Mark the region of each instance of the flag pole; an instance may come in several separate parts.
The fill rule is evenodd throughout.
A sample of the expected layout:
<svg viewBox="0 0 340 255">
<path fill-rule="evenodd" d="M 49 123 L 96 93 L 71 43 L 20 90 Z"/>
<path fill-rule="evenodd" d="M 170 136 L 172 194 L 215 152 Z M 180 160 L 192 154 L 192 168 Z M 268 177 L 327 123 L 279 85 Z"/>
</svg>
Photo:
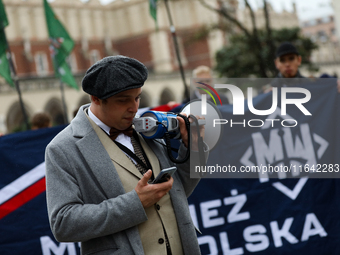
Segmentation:
<svg viewBox="0 0 340 255">
<path fill-rule="evenodd" d="M 26 112 L 24 106 L 21 93 L 20 87 L 17 75 L 14 64 L 12 58 L 12 56 L 8 41 L 6 35 L 4 28 L 3 26 L 2 29 L 4 34 L 4 38 L 6 43 L 6 58 L 8 59 L 10 67 L 10 69 L 14 77 L 14 81 L 15 85 L 19 98 L 20 107 L 24 118 L 24 121 L 26 126 L 26 130 L 30 130 L 30 126 L 28 121 L 28 117 Z"/>
<path fill-rule="evenodd" d="M 68 119 L 67 111 L 67 107 L 65 98 L 64 85 L 61 79 L 60 80 L 60 86 L 62 101 L 63 108 L 63 112 L 64 124 L 69 124 Z"/>
<path fill-rule="evenodd" d="M 67 114 L 67 107 L 65 97 L 64 85 L 62 80 L 63 79 L 59 78 L 60 84 L 61 97 L 63 109 L 63 114 L 64 124 L 69 124 Z M 53 70 L 55 71 L 55 75 L 58 75 L 60 78 L 59 73 L 59 69 L 55 59 L 53 55 L 54 54 L 51 54 L 51 58 L 52 58 L 54 63 L 54 67 L 57 67 Z"/>
<path fill-rule="evenodd" d="M 13 73 L 14 77 L 14 81 L 17 92 L 18 93 L 21 110 L 23 115 L 25 124 L 26 126 L 26 130 L 30 130 L 30 127 L 27 114 L 25 110 L 22 98 L 19 82 L 17 77 L 15 69 L 12 58 L 10 50 L 9 52 L 8 50 L 9 54 L 9 62 L 11 70 Z"/>
<path fill-rule="evenodd" d="M 184 87 L 184 94 L 186 99 L 190 100 L 190 98 L 188 89 L 185 78 L 185 75 L 179 51 L 178 41 L 177 39 L 176 30 L 173 24 L 172 18 L 170 10 L 168 3 L 168 0 L 164 0 L 168 16 L 170 25 L 170 29 L 172 36 L 175 48 L 175 50 L 179 67 Z"/>
<path fill-rule="evenodd" d="M 68 120 L 67 111 L 67 107 L 65 97 L 64 85 L 62 80 L 63 79 L 59 78 L 60 85 L 61 97 L 63 110 L 63 114 L 64 124 L 69 124 Z M 51 53 L 51 57 L 53 61 L 54 71 L 56 76 L 58 75 L 60 78 L 59 68 L 55 58 L 53 55 L 52 51 Z"/>
<path fill-rule="evenodd" d="M 66 62 L 66 58 L 71 52 L 74 47 L 74 42 L 60 21 L 47 1 L 48 0 L 43 0 L 47 28 L 50 40 L 50 52 L 53 63 L 55 75 L 57 77 L 60 79 L 60 83 L 61 97 L 63 108 L 63 117 L 65 124 L 69 123 L 68 121 L 67 108 L 65 97 L 64 84 L 65 83 L 78 90 L 78 86 L 73 77 L 71 71 Z"/>
</svg>

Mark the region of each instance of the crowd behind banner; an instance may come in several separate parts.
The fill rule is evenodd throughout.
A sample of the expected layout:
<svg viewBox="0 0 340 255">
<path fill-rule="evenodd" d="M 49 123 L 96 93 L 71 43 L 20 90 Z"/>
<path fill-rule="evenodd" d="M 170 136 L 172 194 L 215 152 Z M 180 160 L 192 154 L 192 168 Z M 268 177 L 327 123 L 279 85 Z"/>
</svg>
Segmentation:
<svg viewBox="0 0 340 255">
<path fill-rule="evenodd" d="M 340 254 L 339 236 L 340 224 L 338 217 L 340 210 L 338 199 L 340 195 L 339 179 L 331 178 L 317 179 L 306 176 L 302 178 L 289 178 L 281 176 L 280 178 L 231 179 L 227 178 L 209 179 L 202 179 L 195 191 L 189 199 L 189 206 L 194 224 L 202 233 L 197 236 L 203 254 Z M 0 254 L 5 255 L 34 255 L 67 254 L 71 255 L 80 254 L 78 243 L 58 243 L 51 233 L 48 221 L 45 197 L 45 180 L 44 155 L 45 147 L 64 126 L 6 135 L 0 138 Z M 208 164 L 225 163 L 239 167 L 249 164 L 257 164 L 264 159 L 268 161 L 271 153 L 281 146 L 285 152 L 282 162 L 300 161 L 304 163 L 308 161 L 324 164 L 331 164 L 335 165 L 340 163 L 340 137 L 338 133 L 340 126 L 340 112 L 339 97 L 334 84 L 324 84 L 312 85 L 308 87 L 313 96 L 306 106 L 313 116 L 309 122 L 293 108 L 287 113 L 300 124 L 291 131 L 291 137 L 282 131 L 281 144 L 270 143 L 283 127 L 231 129 L 226 127 L 222 140 L 211 153 Z M 253 98 L 256 106 L 264 108 L 271 105 L 270 93 Z M 228 119 L 233 118 L 231 106 L 220 107 L 223 118 Z M 290 158 L 287 145 L 290 140 L 295 152 L 294 158 Z M 310 150 L 312 144 L 314 158 L 306 157 L 305 152 Z M 225 161 L 218 161 L 223 157 Z M 280 163 L 276 161 L 266 163 Z M 262 148 L 261 152 L 256 148 Z"/>
</svg>

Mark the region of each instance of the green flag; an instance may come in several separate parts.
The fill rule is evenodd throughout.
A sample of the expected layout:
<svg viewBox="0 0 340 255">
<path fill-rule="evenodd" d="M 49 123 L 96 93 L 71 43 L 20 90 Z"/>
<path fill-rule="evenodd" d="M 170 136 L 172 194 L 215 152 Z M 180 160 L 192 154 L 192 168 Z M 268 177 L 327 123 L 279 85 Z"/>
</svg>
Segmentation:
<svg viewBox="0 0 340 255">
<path fill-rule="evenodd" d="M 67 84 L 71 87 L 75 89 L 79 90 L 79 88 L 73 76 L 69 66 L 68 65 L 66 61 L 58 68 L 57 74 L 58 72 L 58 75 L 63 82 Z"/>
<path fill-rule="evenodd" d="M 4 28 L 0 28 L 0 32 L 1 30 L 0 35 L 0 56 L 1 56 L 6 53 L 7 47 L 8 47 L 5 33 Z"/>
<path fill-rule="evenodd" d="M 14 87 L 14 83 L 11 77 L 11 73 L 9 64 L 8 60 L 6 56 L 6 53 L 5 53 L 0 56 L 0 75 L 5 79 L 7 83 L 13 87 Z"/>
<path fill-rule="evenodd" d="M 8 21 L 4 6 L 2 2 L 2 0 L 0 0 L 0 75 L 5 79 L 7 83 L 14 87 L 14 83 L 11 77 L 11 73 L 9 64 L 8 60 L 6 56 L 6 51 L 8 46 L 4 29 L 9 24 Z"/>
<path fill-rule="evenodd" d="M 2 2 L 2 0 L 0 0 L 0 14 L 1 28 L 4 28 L 9 25 L 8 21 L 4 6 Z"/>
<path fill-rule="evenodd" d="M 155 21 L 157 26 L 157 1 L 159 0 L 149 0 L 149 6 L 150 14 Z"/>
<path fill-rule="evenodd" d="M 47 0 L 43 0 L 44 4 L 45 14 L 48 31 L 49 35 L 50 45 L 50 50 L 53 61 L 54 67 L 55 72 L 57 76 L 61 78 L 61 80 L 69 85 L 74 88 L 79 89 L 66 62 L 66 59 L 71 52 L 74 46 L 74 42 L 66 30 L 56 16 L 50 6 L 47 2 Z M 60 72 L 60 70 L 64 70 L 64 72 Z"/>
</svg>

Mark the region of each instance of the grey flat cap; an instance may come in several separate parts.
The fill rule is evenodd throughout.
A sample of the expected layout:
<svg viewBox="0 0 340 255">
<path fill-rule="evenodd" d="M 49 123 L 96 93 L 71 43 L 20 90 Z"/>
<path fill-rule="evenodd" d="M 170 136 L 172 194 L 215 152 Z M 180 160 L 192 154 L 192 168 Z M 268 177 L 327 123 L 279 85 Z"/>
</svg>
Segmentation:
<svg viewBox="0 0 340 255">
<path fill-rule="evenodd" d="M 114 95 L 127 90 L 142 87 L 144 83 L 147 78 L 148 74 L 147 68 L 140 62 L 135 59 L 119 55 L 104 58 L 93 65 L 88 69 L 82 81 L 82 87 L 85 92 L 89 94 L 97 97 L 100 99 L 106 99 Z"/>
</svg>

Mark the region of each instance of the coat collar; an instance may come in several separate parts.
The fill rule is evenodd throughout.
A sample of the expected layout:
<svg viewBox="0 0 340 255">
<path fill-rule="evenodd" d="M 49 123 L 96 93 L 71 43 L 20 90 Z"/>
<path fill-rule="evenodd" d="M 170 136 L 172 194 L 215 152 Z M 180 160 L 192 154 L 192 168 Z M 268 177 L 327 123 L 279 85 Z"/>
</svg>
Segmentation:
<svg viewBox="0 0 340 255">
<path fill-rule="evenodd" d="M 81 138 L 85 136 L 89 133 L 93 131 L 93 129 L 85 114 L 84 109 L 88 108 L 92 104 L 87 104 L 80 107 L 75 117 L 71 122 L 70 124 L 72 128 L 74 138 L 75 137 Z"/>
</svg>

